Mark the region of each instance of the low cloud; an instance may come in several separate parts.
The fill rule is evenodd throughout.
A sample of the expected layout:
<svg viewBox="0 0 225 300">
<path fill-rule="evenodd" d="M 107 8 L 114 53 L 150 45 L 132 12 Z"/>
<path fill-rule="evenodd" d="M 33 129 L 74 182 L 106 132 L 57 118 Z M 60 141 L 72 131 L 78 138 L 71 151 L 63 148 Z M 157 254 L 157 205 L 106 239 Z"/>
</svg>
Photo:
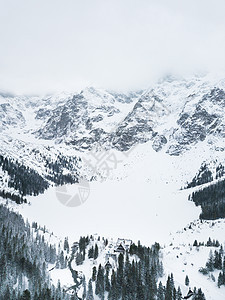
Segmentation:
<svg viewBox="0 0 225 300">
<path fill-rule="evenodd" d="M 1 41 L 0 54 L 0 89 L 21 93 L 45 93 L 66 90 L 75 90 L 87 85 L 93 85 L 111 89 L 135 89 L 145 87 L 163 74 L 169 72 L 182 74 L 202 71 L 213 72 L 223 71 L 225 67 L 225 20 L 224 16 L 225 6 L 225 1 L 195 0 L 184 1 L 172 0 L 168 1 L 156 0 L 111 0 L 87 0 L 83 1 L 69 0 L 64 1 L 54 0 L 40 0 L 35 2 L 26 0 L 15 1 L 11 0 L 6 1 L 0 0 L 0 37 Z"/>
</svg>

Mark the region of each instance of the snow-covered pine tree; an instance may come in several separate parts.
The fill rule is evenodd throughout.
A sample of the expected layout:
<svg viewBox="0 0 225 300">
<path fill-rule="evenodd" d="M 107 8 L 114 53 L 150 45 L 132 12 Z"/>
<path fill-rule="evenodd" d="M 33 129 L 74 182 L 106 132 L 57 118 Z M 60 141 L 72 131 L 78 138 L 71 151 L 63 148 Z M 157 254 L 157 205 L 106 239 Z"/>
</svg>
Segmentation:
<svg viewBox="0 0 225 300">
<path fill-rule="evenodd" d="M 87 299 L 88 300 L 94 300 L 93 290 L 92 285 L 92 280 L 90 279 L 88 283 Z"/>
<path fill-rule="evenodd" d="M 188 275 L 186 275 L 185 280 L 185 285 L 188 286 L 189 286 L 189 282 L 190 283 Z"/>
</svg>

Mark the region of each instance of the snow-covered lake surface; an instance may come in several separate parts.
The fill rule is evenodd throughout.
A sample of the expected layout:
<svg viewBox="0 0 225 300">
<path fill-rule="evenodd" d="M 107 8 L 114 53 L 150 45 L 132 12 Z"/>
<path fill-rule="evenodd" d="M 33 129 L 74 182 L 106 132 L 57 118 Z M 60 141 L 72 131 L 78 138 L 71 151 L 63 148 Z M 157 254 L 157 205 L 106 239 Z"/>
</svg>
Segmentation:
<svg viewBox="0 0 225 300">
<path fill-rule="evenodd" d="M 176 193 L 172 193 L 169 187 L 165 185 L 160 187 L 160 192 L 156 191 L 154 185 L 149 183 L 130 183 L 126 179 L 126 182 L 105 182 L 101 184 L 94 182 L 91 184 L 90 196 L 84 204 L 78 207 L 68 207 L 61 204 L 57 198 L 56 192 L 55 188 L 51 188 L 41 196 L 31 199 L 31 206 L 25 205 L 21 211 L 24 216 L 30 220 L 35 220 L 42 225 L 45 225 L 57 235 L 64 236 L 68 236 L 72 239 L 76 239 L 81 235 L 86 234 L 97 233 L 104 236 L 110 236 L 114 237 L 123 236 L 136 240 L 139 239 L 146 243 L 151 243 L 155 241 L 163 242 L 170 232 L 184 226 L 189 222 L 198 217 L 200 211 L 191 203 L 186 200 L 181 192 Z M 77 193 L 76 185 L 72 185 L 72 192 Z"/>
<path fill-rule="evenodd" d="M 124 237 L 139 240 L 146 244 L 150 244 L 156 241 L 162 243 L 168 240 L 170 233 L 182 228 L 192 221 L 198 218 L 201 208 L 195 207 L 194 203 L 187 200 L 189 191 L 185 190 L 179 190 L 184 180 L 183 176 L 180 172 L 180 166 L 176 163 L 179 159 L 169 157 L 167 154 L 161 155 L 159 161 L 159 154 L 148 148 L 148 145 L 142 145 L 127 157 L 120 153 L 116 153 L 120 162 L 109 178 L 102 182 L 96 181 L 90 182 L 89 198 L 83 204 L 77 207 L 68 207 L 59 202 L 57 189 L 54 187 L 49 188 L 45 193 L 36 197 L 27 197 L 31 204 L 20 207 L 20 211 L 25 218 L 37 221 L 40 225 L 44 225 L 55 234 L 61 236 L 68 236 L 70 240 L 76 240 L 80 235 L 97 233 L 107 237 Z M 78 193 L 78 185 L 75 184 L 66 186 L 68 195 L 74 195 Z"/>
</svg>

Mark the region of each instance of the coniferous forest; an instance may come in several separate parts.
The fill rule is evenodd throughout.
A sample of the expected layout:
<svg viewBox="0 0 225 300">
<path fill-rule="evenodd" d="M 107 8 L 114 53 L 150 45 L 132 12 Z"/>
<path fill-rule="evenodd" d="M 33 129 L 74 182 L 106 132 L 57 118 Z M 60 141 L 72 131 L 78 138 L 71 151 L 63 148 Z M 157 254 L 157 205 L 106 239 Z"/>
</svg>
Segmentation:
<svg viewBox="0 0 225 300">
<path fill-rule="evenodd" d="M 189 199 L 193 201 L 198 206 L 200 205 L 202 209 L 202 214 L 201 212 L 200 218 L 204 219 L 213 220 L 220 218 L 224 218 L 225 216 L 225 180 L 221 180 L 204 188 L 192 193 L 191 197 Z"/>
<path fill-rule="evenodd" d="M 215 271 L 219 271 L 219 273 L 217 281 L 217 285 L 220 289 L 221 286 L 225 286 L 225 261 L 224 250 L 222 246 L 221 246 L 219 250 L 215 250 L 214 253 L 211 249 L 210 252 L 209 257 L 205 265 L 205 267 L 200 268 L 199 271 L 201 273 L 204 275 L 208 275 L 213 272 Z M 213 274 L 210 274 L 214 282 L 215 280 L 215 278 Z"/>
<path fill-rule="evenodd" d="M 49 184 L 47 181 L 34 170 L 21 164 L 16 161 L 15 162 L 9 158 L 1 156 L 0 154 L 0 167 L 1 165 L 3 171 L 6 171 L 9 176 L 8 186 L 9 188 L 13 188 L 17 191 L 20 196 L 20 201 L 18 198 L 17 203 L 25 202 L 24 201 L 23 197 L 27 195 L 37 195 L 40 193 L 42 193 L 48 188 Z M 13 193 L 9 193 L 11 194 L 7 197 L 14 201 L 15 201 L 13 197 Z M 3 196 L 4 198 L 4 193 Z"/>
<path fill-rule="evenodd" d="M 28 222 L 25 223 L 22 216 L 8 209 L 8 208 L 0 204 L 0 300 L 6 299 L 13 300 L 62 300 L 66 299 L 77 300 L 89 300 L 94 299 L 95 294 L 99 299 L 120 300 L 177 300 L 181 299 L 181 291 L 179 287 L 175 287 L 173 274 L 168 275 L 165 287 L 160 280 L 164 273 L 162 263 L 160 257 L 160 245 L 156 242 L 151 248 L 142 246 L 139 241 L 138 245 L 132 244 L 127 252 L 118 254 L 117 267 L 112 269 L 107 265 L 98 265 L 93 267 L 92 275 L 87 283 L 84 276 L 79 278 L 78 273 L 72 268 L 71 263 L 74 258 L 76 261 L 76 265 L 83 264 L 85 257 L 89 259 L 97 259 L 99 252 L 98 245 L 93 248 L 88 246 L 92 238 L 86 237 L 81 237 L 76 252 L 72 246 L 71 256 L 69 258 L 69 245 L 67 237 L 65 239 L 63 248 L 56 250 L 56 246 L 46 242 L 44 236 L 39 233 L 37 223 L 33 223 L 31 227 Z M 51 283 L 50 279 L 49 264 L 60 269 L 69 268 L 74 279 L 74 285 L 66 291 L 61 286 L 60 281 L 56 287 Z M 201 289 L 195 289 L 195 300 L 204 300 L 205 298 Z M 82 287 L 83 291 L 82 298 L 77 295 L 77 291 Z M 80 252 L 82 255 L 80 262 L 78 259 Z M 103 245 L 107 245 L 106 239 Z"/>
<path fill-rule="evenodd" d="M 187 184 L 187 188 L 190 188 L 198 186 L 212 181 L 213 179 L 212 173 L 208 168 L 206 164 L 205 164 L 201 166 L 198 173 L 196 175 L 192 180 L 191 182 Z M 219 170 L 220 170 L 219 166 L 218 173 L 216 174 L 220 174 Z"/>
<path fill-rule="evenodd" d="M 13 189 L 12 191 L 8 191 L 4 190 L 0 191 L 0 196 L 14 201 L 18 204 L 20 204 L 27 201 L 25 196 L 30 195 L 36 196 L 41 193 L 42 193 L 48 188 L 50 184 L 62 185 L 68 183 L 72 184 L 78 182 L 78 177 L 74 166 L 78 162 L 76 157 L 72 158 L 74 159 L 58 156 L 57 160 L 53 161 L 49 160 L 45 157 L 45 175 L 40 175 L 38 172 L 31 168 L 22 164 L 17 161 L 7 157 L 0 155 L 0 166 L 5 173 L 9 176 L 9 180 L 7 182 L 7 187 Z M 66 174 L 63 173 L 63 167 L 70 171 Z"/>
<path fill-rule="evenodd" d="M 48 300 L 53 299 L 69 299 L 65 292 L 61 289 L 60 284 L 56 287 L 51 284 L 50 281 L 48 271 L 48 263 L 54 263 L 58 260 L 55 247 L 46 243 L 43 237 L 38 234 L 34 236 L 32 228 L 29 223 L 25 223 L 23 217 L 12 211 L 0 204 L 0 299 L 10 299 L 14 300 L 31 299 L 37 300 L 44 299 Z M 37 226 L 33 223 L 33 230 Z"/>
</svg>

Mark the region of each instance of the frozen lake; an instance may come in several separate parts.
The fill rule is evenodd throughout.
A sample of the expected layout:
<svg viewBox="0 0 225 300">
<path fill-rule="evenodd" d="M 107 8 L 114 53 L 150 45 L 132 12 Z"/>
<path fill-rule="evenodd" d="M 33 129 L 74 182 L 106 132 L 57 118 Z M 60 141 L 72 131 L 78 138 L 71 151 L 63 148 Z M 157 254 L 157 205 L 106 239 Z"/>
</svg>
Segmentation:
<svg viewBox="0 0 225 300">
<path fill-rule="evenodd" d="M 129 158 L 119 157 L 122 162 L 114 171 L 112 176 L 102 183 L 97 181 L 90 182 L 89 186 L 84 189 L 76 184 L 65 186 L 59 188 L 51 187 L 43 194 L 36 197 L 27 197 L 32 205 L 24 205 L 19 208 L 22 215 L 30 220 L 37 221 L 40 225 L 44 225 L 56 234 L 63 237 L 68 236 L 71 241 L 76 240 L 82 235 L 93 234 L 97 233 L 106 237 L 124 237 L 136 240 L 140 239 L 143 243 L 148 244 L 153 243 L 156 241 L 162 243 L 167 241 L 170 233 L 179 230 L 198 217 L 200 213 L 200 208 L 195 206 L 192 202 L 188 201 L 189 190 L 180 190 L 180 188 L 190 175 L 190 171 L 200 166 L 196 154 L 194 161 L 192 156 L 181 159 L 180 157 L 172 157 L 166 154 L 154 152 L 147 144 L 138 147 L 130 154 Z M 72 201 L 70 197 L 75 195 L 81 197 L 82 194 L 86 200 L 82 205 L 74 207 L 67 206 Z M 65 189 L 65 199 L 59 195 Z"/>
<path fill-rule="evenodd" d="M 157 184 L 146 182 L 133 182 L 128 179 L 122 181 L 90 182 L 90 193 L 87 199 L 82 205 L 74 207 L 69 207 L 62 204 L 59 200 L 59 195 L 57 189 L 52 187 L 43 194 L 36 197 L 30 197 L 31 205 L 24 205 L 20 211 L 25 218 L 36 221 L 41 225 L 46 225 L 46 227 L 57 235 L 62 236 L 68 236 L 70 240 L 74 240 L 78 239 L 80 235 L 93 234 L 97 233 L 106 237 L 126 237 L 135 240 L 139 239 L 143 242 L 148 244 L 157 241 L 161 243 L 167 240 L 170 232 L 178 230 L 194 219 L 198 218 L 201 209 L 195 207 L 194 203 L 187 201 L 188 191 L 173 191 L 173 185 L 167 184 Z M 78 195 L 78 187 L 75 183 L 74 185 L 66 186 L 68 195 Z"/>
</svg>

